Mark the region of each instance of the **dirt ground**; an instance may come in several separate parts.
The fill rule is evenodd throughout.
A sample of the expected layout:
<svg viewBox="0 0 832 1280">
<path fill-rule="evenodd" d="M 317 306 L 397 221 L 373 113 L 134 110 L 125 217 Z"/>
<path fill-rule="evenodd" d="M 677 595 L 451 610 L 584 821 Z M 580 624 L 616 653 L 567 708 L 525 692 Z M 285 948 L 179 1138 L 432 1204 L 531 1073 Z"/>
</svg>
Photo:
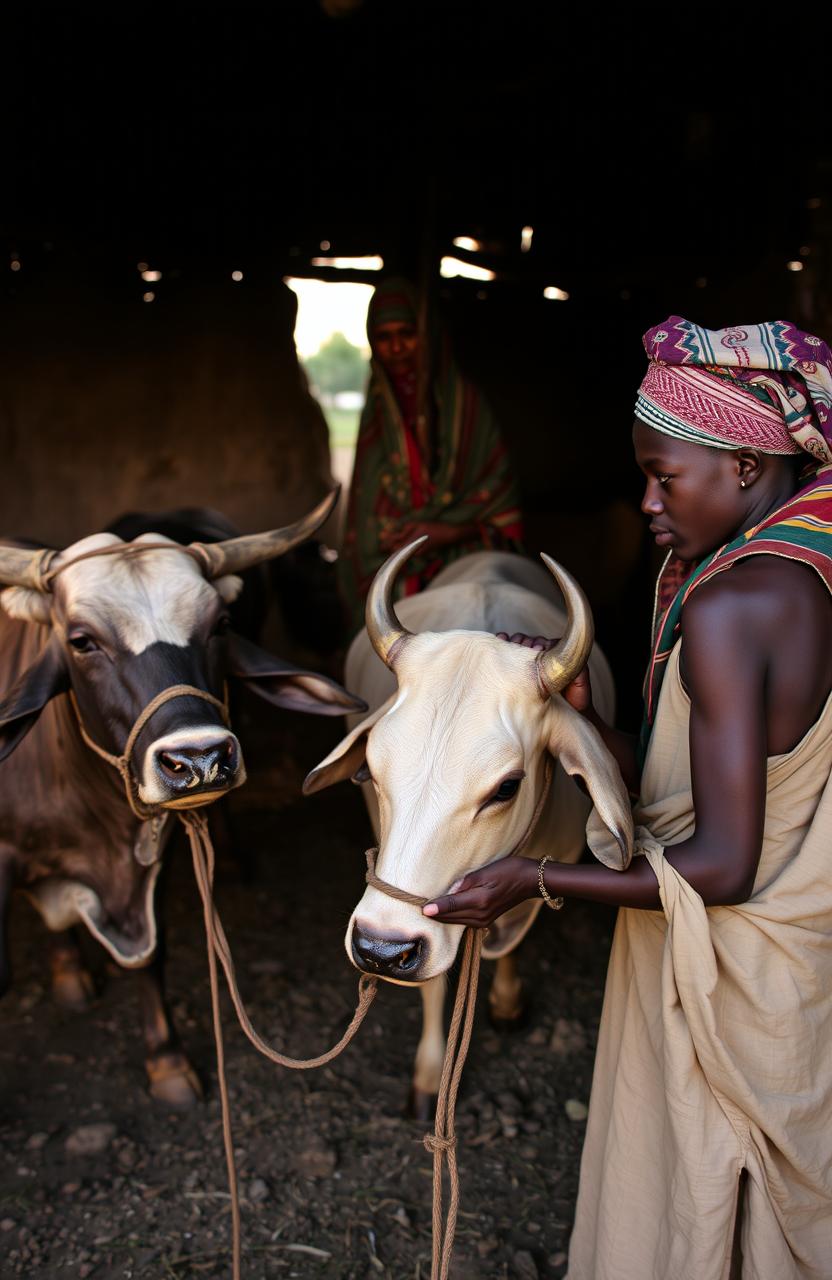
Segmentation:
<svg viewBox="0 0 832 1280">
<path fill-rule="evenodd" d="M 23 900 L 15 903 L 12 916 L 13 989 L 0 1005 L 0 1275 L 35 1280 L 180 1280 L 230 1277 L 230 1227 L 201 913 L 185 844 L 173 849 L 167 894 L 169 998 L 183 1041 L 205 1085 L 205 1102 L 187 1113 L 164 1111 L 146 1093 L 133 978 L 112 973 L 91 941 L 84 944 L 100 993 L 88 1012 L 73 1015 L 54 1006 L 47 988 L 43 927 Z M 405 1116 L 409 1077 L 421 1019 L 418 996 L 384 984 L 357 1039 L 338 1061 L 312 1074 L 282 1071 L 257 1055 L 237 1027 L 229 999 L 223 999 L 227 1062 L 243 1202 L 245 1280 L 287 1276 L 328 1280 L 426 1280 L 430 1270 L 431 1158 L 420 1143 L 425 1128 Z M 547 1279 L 564 1275 L 605 969 L 613 918 L 606 910 L 571 902 L 557 917 L 544 911 L 522 950 L 521 968 L 532 998 L 527 1025 L 511 1035 L 495 1033 L 486 1020 L 487 965 L 458 1107 L 462 1196 L 452 1275 L 458 1280 Z M 225 869 L 216 897 L 235 955 L 240 985 L 254 1023 L 277 1047 L 298 1057 L 318 1053 L 338 1038 L 354 1007 L 358 980 L 342 949 L 345 924 L 363 885 L 363 851 L 371 838 L 359 791 L 346 784 L 304 801 L 298 791 L 303 774 L 338 740 L 340 722 L 278 718 L 258 737 L 257 758 L 271 760 L 231 802 L 235 844 L 248 867 Z"/>
</svg>

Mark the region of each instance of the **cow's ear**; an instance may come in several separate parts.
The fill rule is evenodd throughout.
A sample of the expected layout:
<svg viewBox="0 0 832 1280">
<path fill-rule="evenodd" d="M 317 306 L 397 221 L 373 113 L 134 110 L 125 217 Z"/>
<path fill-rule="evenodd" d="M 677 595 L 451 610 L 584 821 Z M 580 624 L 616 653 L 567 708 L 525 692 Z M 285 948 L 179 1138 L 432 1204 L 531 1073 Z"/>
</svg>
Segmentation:
<svg viewBox="0 0 832 1280">
<path fill-rule="evenodd" d="M 69 676 L 64 653 L 57 639 L 53 637 L 40 655 L 27 669 L 0 702 L 0 761 L 7 758 L 34 725 L 47 702 L 53 697 L 69 689 Z"/>
<path fill-rule="evenodd" d="M 559 695 L 552 699 L 550 729 L 548 748 L 569 775 L 582 777 L 595 807 L 587 826 L 587 841 L 592 852 L 603 863 L 615 870 L 625 870 L 631 861 L 633 844 L 633 825 L 631 803 L 617 763 L 592 724 Z"/>
<path fill-rule="evenodd" d="M 49 598 L 41 592 L 23 587 L 8 587 L 0 592 L 0 605 L 9 616 L 20 621 L 49 625 L 51 621 Z"/>
<path fill-rule="evenodd" d="M 226 604 L 231 604 L 235 602 L 239 596 L 243 588 L 243 579 L 237 575 L 224 575 L 214 580 L 212 585 Z"/>
<path fill-rule="evenodd" d="M 309 795 L 350 777 L 357 782 L 366 781 L 369 777 L 365 770 L 365 758 L 367 737 L 374 724 L 389 710 L 398 695 L 396 690 L 383 704 L 364 719 L 340 742 L 326 758 L 307 775 L 302 787 L 303 795 Z"/>
<path fill-rule="evenodd" d="M 367 707 L 364 701 L 352 695 L 328 677 L 300 669 L 270 654 L 232 631 L 228 636 L 229 674 L 241 680 L 255 693 L 274 705 L 294 710 L 321 715 L 340 715 L 365 711 Z"/>
</svg>

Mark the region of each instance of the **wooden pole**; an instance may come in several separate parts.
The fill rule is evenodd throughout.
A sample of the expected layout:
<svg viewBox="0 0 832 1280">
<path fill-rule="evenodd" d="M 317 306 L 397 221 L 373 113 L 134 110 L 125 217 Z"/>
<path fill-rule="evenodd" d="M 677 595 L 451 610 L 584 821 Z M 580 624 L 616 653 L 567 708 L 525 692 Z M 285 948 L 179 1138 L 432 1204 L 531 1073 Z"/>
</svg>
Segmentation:
<svg viewBox="0 0 832 1280">
<path fill-rule="evenodd" d="M 433 379 L 431 334 L 429 330 L 429 323 L 432 312 L 431 304 L 435 279 L 436 213 L 436 197 L 437 185 L 435 175 L 431 175 L 426 182 L 421 238 L 420 268 L 419 272 L 417 330 L 419 341 L 419 355 L 417 391 L 417 437 L 426 470 L 431 471 L 435 444 L 432 438 L 430 416 L 430 399 Z"/>
</svg>

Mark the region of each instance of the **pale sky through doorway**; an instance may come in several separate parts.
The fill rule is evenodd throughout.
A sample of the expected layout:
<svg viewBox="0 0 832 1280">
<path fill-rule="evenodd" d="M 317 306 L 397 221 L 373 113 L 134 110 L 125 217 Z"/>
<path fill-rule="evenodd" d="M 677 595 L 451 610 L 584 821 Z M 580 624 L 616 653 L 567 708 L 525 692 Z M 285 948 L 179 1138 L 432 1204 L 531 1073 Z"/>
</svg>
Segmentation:
<svg viewBox="0 0 832 1280">
<path fill-rule="evenodd" d="M 371 285 L 354 282 L 333 282 L 287 276 L 284 281 L 298 296 L 298 313 L 295 334 L 296 347 L 300 358 L 307 358 L 317 353 L 322 345 L 336 332 L 340 332 L 355 346 L 369 356 L 366 334 L 366 315 L 373 289 Z"/>
</svg>

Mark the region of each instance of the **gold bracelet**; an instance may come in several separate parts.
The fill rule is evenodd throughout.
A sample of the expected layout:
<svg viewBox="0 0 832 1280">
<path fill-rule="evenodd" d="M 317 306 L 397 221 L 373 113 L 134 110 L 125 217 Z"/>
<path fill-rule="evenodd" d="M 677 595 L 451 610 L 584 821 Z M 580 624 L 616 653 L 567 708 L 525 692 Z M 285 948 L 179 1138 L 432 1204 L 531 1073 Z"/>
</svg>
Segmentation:
<svg viewBox="0 0 832 1280">
<path fill-rule="evenodd" d="M 563 896 L 559 896 L 552 898 L 546 890 L 544 882 L 544 869 L 546 862 L 555 860 L 549 855 L 545 855 L 540 861 L 538 871 L 538 880 L 540 893 L 544 901 L 549 908 L 556 911 L 562 909 L 564 902 Z"/>
</svg>

